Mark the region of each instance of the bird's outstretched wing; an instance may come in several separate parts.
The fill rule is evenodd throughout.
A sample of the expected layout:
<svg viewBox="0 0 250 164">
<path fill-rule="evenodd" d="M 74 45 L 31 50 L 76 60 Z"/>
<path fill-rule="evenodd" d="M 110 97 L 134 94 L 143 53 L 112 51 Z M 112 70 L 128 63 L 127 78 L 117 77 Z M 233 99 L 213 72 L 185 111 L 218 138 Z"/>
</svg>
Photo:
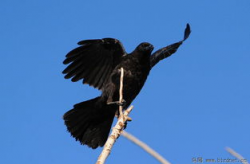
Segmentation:
<svg viewBox="0 0 250 164">
<path fill-rule="evenodd" d="M 69 64 L 62 74 L 66 74 L 65 77 L 67 79 L 72 78 L 71 80 L 74 82 L 81 80 L 85 83 L 90 85 L 102 91 L 103 86 L 108 79 L 112 71 L 116 65 L 120 63 L 122 56 L 126 54 L 126 53 L 122 45 L 118 40 L 110 38 L 105 38 L 103 39 L 87 40 L 81 41 L 78 43 L 80 46 L 74 49 L 67 54 L 66 59 L 62 62 L 65 64 Z"/>
<path fill-rule="evenodd" d="M 159 62 L 159 61 L 164 59 L 170 56 L 174 53 L 176 52 L 179 47 L 189 36 L 191 32 L 190 27 L 189 23 L 188 25 L 187 23 L 186 28 L 184 33 L 184 37 L 183 40 L 180 41 L 176 43 L 172 44 L 160 49 L 151 55 L 150 62 L 151 68 Z"/>
</svg>

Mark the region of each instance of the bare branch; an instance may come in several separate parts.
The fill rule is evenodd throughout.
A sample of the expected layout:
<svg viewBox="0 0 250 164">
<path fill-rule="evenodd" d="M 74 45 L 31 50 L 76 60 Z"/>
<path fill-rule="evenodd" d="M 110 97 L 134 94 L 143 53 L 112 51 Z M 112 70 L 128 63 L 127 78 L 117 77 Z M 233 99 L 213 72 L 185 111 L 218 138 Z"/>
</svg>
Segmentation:
<svg viewBox="0 0 250 164">
<path fill-rule="evenodd" d="M 141 147 L 147 152 L 150 154 L 163 164 L 171 164 L 166 160 L 160 155 L 152 149 L 147 145 L 136 138 L 130 134 L 124 131 L 123 130 L 125 125 L 127 121 L 131 121 L 131 118 L 129 117 L 128 116 L 131 111 L 132 111 L 133 107 L 134 106 L 131 106 L 123 112 L 123 108 L 121 105 L 119 108 L 119 116 L 118 120 L 111 133 L 109 137 L 104 146 L 103 150 L 97 160 L 96 164 L 104 164 L 106 160 L 109 155 L 114 144 L 117 139 L 121 134 L 125 137 L 132 141 Z M 122 67 L 121 70 L 120 82 L 119 97 L 119 103 L 122 104 L 123 102 L 123 85 L 124 71 Z"/>
<path fill-rule="evenodd" d="M 239 160 L 241 160 L 239 161 L 243 164 L 249 164 L 245 158 L 232 149 L 228 147 L 226 147 L 226 151 L 228 151 L 231 155 L 235 157 Z"/>
<path fill-rule="evenodd" d="M 154 150 L 151 148 L 146 144 L 138 139 L 134 136 L 125 131 L 122 132 L 122 136 L 123 136 L 133 142 L 137 145 L 141 147 L 141 148 L 147 152 L 155 158 L 160 162 L 163 164 L 170 164 L 170 162 L 169 162 L 165 159 L 159 154 Z"/>
<path fill-rule="evenodd" d="M 121 135 L 122 130 L 123 130 L 126 123 L 130 118 L 128 116 L 131 111 L 132 111 L 133 107 L 134 106 L 131 106 L 122 113 L 123 108 L 121 105 L 119 108 L 119 116 L 118 120 L 116 124 L 112 130 L 112 131 L 109 137 L 104 146 L 103 150 L 97 160 L 96 164 L 104 164 L 107 158 L 110 153 L 113 146 L 118 137 Z M 122 67 L 121 69 L 120 86 L 120 92 L 119 90 L 120 97 L 119 102 L 122 103 L 123 98 L 122 93 L 123 95 L 123 79 L 124 71 Z"/>
<path fill-rule="evenodd" d="M 121 70 L 119 71 L 121 71 L 120 80 L 120 87 L 119 94 L 120 98 L 119 96 L 119 102 L 122 103 L 123 99 L 123 85 L 124 71 L 122 67 L 121 66 Z M 123 107 L 121 106 L 119 106 L 119 114 L 120 116 L 123 115 L 123 111 L 122 113 Z"/>
</svg>

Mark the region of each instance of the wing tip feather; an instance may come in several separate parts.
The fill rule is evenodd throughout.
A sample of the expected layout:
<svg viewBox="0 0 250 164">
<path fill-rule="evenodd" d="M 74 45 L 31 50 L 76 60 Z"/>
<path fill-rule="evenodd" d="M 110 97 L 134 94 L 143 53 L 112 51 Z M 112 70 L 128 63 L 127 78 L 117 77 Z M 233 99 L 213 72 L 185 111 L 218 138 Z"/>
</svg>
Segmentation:
<svg viewBox="0 0 250 164">
<path fill-rule="evenodd" d="M 186 28 L 184 33 L 184 37 L 183 41 L 185 41 L 189 36 L 191 32 L 190 24 L 188 23 L 187 22 Z"/>
</svg>

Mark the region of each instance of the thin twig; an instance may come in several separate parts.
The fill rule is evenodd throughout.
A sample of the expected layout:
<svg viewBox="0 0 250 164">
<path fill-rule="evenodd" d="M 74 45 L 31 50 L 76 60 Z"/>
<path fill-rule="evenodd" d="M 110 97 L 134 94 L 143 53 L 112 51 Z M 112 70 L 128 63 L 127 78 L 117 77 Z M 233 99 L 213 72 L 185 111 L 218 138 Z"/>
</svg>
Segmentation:
<svg viewBox="0 0 250 164">
<path fill-rule="evenodd" d="M 228 151 L 231 155 L 235 157 L 243 164 L 249 164 L 245 158 L 232 149 L 228 147 L 226 147 L 226 151 Z"/>
<path fill-rule="evenodd" d="M 121 70 L 119 71 L 121 71 L 120 80 L 120 85 L 119 94 L 120 98 L 119 96 L 119 101 L 122 105 L 123 97 L 123 85 L 124 71 L 122 67 L 121 66 Z M 122 109 L 123 111 L 123 106 L 120 105 L 119 108 L 119 116 L 120 116 L 124 117 L 122 116 L 123 114 Z"/>
<path fill-rule="evenodd" d="M 147 152 L 155 158 L 160 162 L 163 164 L 170 164 L 170 162 L 169 162 L 165 159 L 159 154 L 154 150 L 151 148 L 146 144 L 138 139 L 134 136 L 125 131 L 122 131 L 122 136 L 123 136 L 133 142 L 137 145 L 141 147 L 141 148 Z"/>
<path fill-rule="evenodd" d="M 121 110 L 120 114 L 119 112 L 119 117 L 117 122 L 112 131 L 109 137 L 104 146 L 103 150 L 97 160 L 96 164 L 104 164 L 106 160 L 109 155 L 114 144 L 117 139 L 121 134 L 122 130 L 123 130 L 126 123 L 129 119 L 128 114 L 132 111 L 133 107 L 134 106 L 131 106 L 122 113 L 122 107 L 120 106 L 119 110 Z M 123 77 L 124 71 L 122 67 L 121 69 L 120 86 L 120 93 L 119 91 L 120 97 L 120 102 L 121 104 L 123 99 L 122 95 L 123 89 L 122 91 L 123 83 Z"/>
</svg>

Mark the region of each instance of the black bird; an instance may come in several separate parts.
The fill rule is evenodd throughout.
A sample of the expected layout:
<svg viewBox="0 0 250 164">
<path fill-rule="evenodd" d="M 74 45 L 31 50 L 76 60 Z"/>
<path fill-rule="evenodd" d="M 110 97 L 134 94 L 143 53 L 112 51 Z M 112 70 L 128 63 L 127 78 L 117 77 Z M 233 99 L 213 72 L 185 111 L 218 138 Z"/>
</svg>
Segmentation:
<svg viewBox="0 0 250 164">
<path fill-rule="evenodd" d="M 84 84 L 88 84 L 102 91 L 100 96 L 90 100 L 79 103 L 74 105 L 73 109 L 65 113 L 63 117 L 68 130 L 75 139 L 80 141 L 81 144 L 86 145 L 94 149 L 105 144 L 116 112 L 120 104 L 115 104 L 119 99 L 120 75 L 120 68 L 124 67 L 123 96 L 125 101 L 124 108 L 128 107 L 138 94 L 143 86 L 151 69 L 161 60 L 168 57 L 177 51 L 180 45 L 188 38 L 190 33 L 191 33 L 189 24 L 187 24 L 183 40 L 160 49 L 151 55 L 154 47 L 150 43 L 144 42 L 138 45 L 134 51 L 129 54 L 125 52 L 124 48 L 119 40 L 111 38 L 107 38 L 91 40 L 85 40 L 78 43 L 80 46 L 74 49 L 67 54 L 63 64 L 69 64 L 63 72 L 66 79 L 72 78 L 73 83 L 82 79 Z"/>
</svg>

